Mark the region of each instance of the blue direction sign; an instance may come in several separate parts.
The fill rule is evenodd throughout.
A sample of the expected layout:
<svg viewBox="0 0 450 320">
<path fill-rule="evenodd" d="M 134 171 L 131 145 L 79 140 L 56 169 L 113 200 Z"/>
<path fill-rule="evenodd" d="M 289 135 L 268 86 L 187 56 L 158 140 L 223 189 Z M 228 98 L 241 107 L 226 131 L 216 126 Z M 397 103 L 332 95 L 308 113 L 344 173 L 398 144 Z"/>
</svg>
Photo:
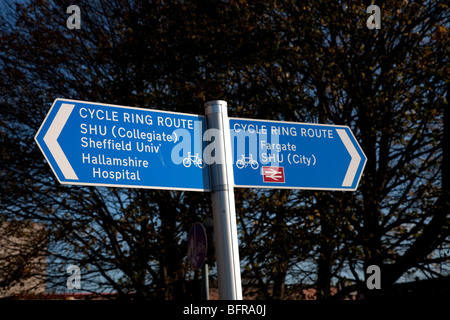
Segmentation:
<svg viewBox="0 0 450 320">
<path fill-rule="evenodd" d="M 230 118 L 230 126 L 234 164 L 234 179 L 236 187 L 277 188 L 322 190 L 335 190 L 352 191 L 356 190 L 367 159 L 351 131 L 347 126 L 324 125 L 314 124 Z"/>
<path fill-rule="evenodd" d="M 205 129 L 205 118 L 201 116 L 186 114 L 120 106 L 62 99 L 56 99 L 38 132 L 35 139 L 60 183 L 66 184 L 123 187 L 150 188 L 179 190 L 208 191 L 210 187 L 209 170 L 202 158 L 204 146 L 203 136 Z"/>
</svg>

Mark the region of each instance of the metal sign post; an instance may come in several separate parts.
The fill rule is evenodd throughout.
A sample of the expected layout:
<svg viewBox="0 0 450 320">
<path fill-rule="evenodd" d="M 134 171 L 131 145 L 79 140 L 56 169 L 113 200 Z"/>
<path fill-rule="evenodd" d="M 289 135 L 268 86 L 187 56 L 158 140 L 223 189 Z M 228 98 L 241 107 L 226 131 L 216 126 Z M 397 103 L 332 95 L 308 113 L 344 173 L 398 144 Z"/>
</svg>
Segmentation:
<svg viewBox="0 0 450 320">
<path fill-rule="evenodd" d="M 357 189 L 367 159 L 349 127 L 248 119 L 228 119 L 226 101 L 216 100 L 205 103 L 205 116 L 193 115 L 57 98 L 35 137 L 36 141 L 61 184 L 199 191 L 211 191 L 215 246 L 218 271 L 219 299 L 242 300 L 242 293 L 234 192 L 234 187 L 274 188 L 353 191 Z M 205 259 L 206 245 L 198 247 L 195 240 L 190 241 L 195 268 L 199 268 Z M 207 280 L 207 265 L 203 271 Z"/>
<path fill-rule="evenodd" d="M 214 133 L 215 156 L 214 161 L 210 161 L 211 194 L 212 202 L 216 256 L 218 271 L 219 298 L 222 300 L 242 300 L 242 294 L 238 241 L 236 219 L 234 192 L 233 163 L 230 136 L 229 122 L 227 112 L 227 102 L 220 100 L 216 100 L 205 103 L 205 112 L 208 131 Z"/>
</svg>

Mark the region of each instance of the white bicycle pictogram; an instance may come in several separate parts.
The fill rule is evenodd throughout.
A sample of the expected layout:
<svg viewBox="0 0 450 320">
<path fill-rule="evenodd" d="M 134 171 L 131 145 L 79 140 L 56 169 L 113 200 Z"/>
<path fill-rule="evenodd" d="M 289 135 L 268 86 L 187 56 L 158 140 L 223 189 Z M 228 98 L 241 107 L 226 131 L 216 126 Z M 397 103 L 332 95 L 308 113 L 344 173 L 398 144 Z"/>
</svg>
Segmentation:
<svg viewBox="0 0 450 320">
<path fill-rule="evenodd" d="M 245 157 L 245 155 L 242 155 L 242 158 L 236 161 L 236 167 L 239 169 L 241 169 L 248 166 L 250 163 L 251 168 L 253 169 L 257 169 L 259 166 L 258 162 L 255 160 L 254 160 L 252 155 L 250 153 L 249 157 Z"/>
<path fill-rule="evenodd" d="M 191 152 L 188 152 L 188 154 L 187 158 L 184 158 L 183 161 L 183 165 L 186 167 L 190 167 L 192 163 L 199 168 L 204 168 L 205 166 L 205 162 L 200 158 L 198 153 L 195 153 L 195 156 L 191 155 Z"/>
</svg>

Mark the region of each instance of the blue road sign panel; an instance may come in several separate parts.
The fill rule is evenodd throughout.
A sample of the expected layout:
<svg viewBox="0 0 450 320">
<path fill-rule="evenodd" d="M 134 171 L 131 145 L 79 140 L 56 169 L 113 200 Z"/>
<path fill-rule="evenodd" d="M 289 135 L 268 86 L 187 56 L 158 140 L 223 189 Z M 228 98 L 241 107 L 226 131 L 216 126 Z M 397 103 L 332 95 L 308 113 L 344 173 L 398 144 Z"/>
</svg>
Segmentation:
<svg viewBox="0 0 450 320">
<path fill-rule="evenodd" d="M 202 157 L 204 148 L 203 135 L 206 127 L 204 117 L 195 115 L 119 106 L 113 105 L 62 99 L 56 99 L 38 132 L 35 139 L 59 181 L 64 184 L 122 187 L 149 188 L 179 190 L 206 191 L 210 189 L 209 169 Z"/>
<path fill-rule="evenodd" d="M 277 188 L 321 190 L 334 190 L 353 191 L 357 189 L 367 159 L 351 131 L 347 126 L 326 125 L 288 122 L 230 118 L 230 126 L 234 164 L 234 179 L 236 187 Z"/>
</svg>

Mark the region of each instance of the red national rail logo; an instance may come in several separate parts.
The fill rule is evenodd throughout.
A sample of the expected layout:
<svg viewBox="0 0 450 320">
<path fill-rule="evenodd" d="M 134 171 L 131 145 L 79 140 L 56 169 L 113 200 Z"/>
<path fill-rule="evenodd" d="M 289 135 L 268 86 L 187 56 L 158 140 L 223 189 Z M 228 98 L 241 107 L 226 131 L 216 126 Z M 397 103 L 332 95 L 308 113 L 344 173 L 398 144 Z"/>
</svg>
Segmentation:
<svg viewBox="0 0 450 320">
<path fill-rule="evenodd" d="M 276 183 L 285 183 L 284 167 L 263 166 L 262 168 L 263 178 L 263 182 Z"/>
</svg>

